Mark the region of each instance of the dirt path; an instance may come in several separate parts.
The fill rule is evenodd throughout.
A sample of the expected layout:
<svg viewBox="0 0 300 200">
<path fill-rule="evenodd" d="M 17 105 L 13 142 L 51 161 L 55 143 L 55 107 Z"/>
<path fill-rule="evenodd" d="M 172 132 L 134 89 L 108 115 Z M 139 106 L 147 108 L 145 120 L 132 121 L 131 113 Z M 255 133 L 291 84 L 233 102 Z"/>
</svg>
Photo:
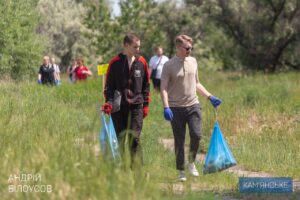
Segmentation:
<svg viewBox="0 0 300 200">
<path fill-rule="evenodd" d="M 264 172 L 257 172 L 245 170 L 243 166 L 237 165 L 225 170 L 224 171 L 224 172 L 231 173 L 236 175 L 239 177 L 274 177 L 274 175 Z M 173 191 L 174 194 L 182 194 L 186 188 L 186 184 L 185 186 L 184 184 L 179 182 L 174 182 L 176 183 L 161 183 L 161 187 L 166 190 Z M 171 151 L 174 151 L 174 141 L 173 139 L 165 138 L 159 138 L 159 143 L 163 145 L 165 149 L 167 149 Z M 195 183 L 191 183 L 189 189 L 191 191 L 199 192 L 200 191 L 205 191 L 209 190 L 209 189 L 201 187 L 199 184 Z M 300 189 L 300 181 L 298 180 L 294 180 L 293 183 L 294 187 L 294 191 L 299 191 Z M 199 162 L 204 164 L 205 158 L 205 154 L 198 154 L 196 160 Z"/>
</svg>

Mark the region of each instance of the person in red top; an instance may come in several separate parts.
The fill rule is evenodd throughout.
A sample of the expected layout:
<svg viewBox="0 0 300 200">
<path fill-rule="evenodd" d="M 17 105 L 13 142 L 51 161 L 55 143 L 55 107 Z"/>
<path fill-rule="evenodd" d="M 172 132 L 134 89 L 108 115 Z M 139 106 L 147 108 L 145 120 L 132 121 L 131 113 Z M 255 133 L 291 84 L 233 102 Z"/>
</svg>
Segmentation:
<svg viewBox="0 0 300 200">
<path fill-rule="evenodd" d="M 140 46 L 140 39 L 133 33 L 127 33 L 123 40 L 123 52 L 114 57 L 110 62 L 106 76 L 106 80 L 104 92 L 106 102 L 102 107 L 102 111 L 109 115 L 111 115 L 121 149 L 121 153 L 124 152 L 125 136 L 127 132 L 128 135 L 132 162 L 137 161 L 142 163 L 142 153 L 140 145 L 140 136 L 143 124 L 143 119 L 148 115 L 148 107 L 150 99 L 150 81 L 147 62 L 142 56 L 138 55 Z M 120 106 L 115 106 L 116 93 L 119 93 L 121 97 Z"/>
<path fill-rule="evenodd" d="M 84 65 L 84 60 L 81 58 L 79 58 L 75 61 L 77 62 L 77 66 L 74 70 L 76 81 L 78 80 L 79 81 L 86 80 L 88 76 L 92 76 L 92 72 L 85 66 Z"/>
</svg>

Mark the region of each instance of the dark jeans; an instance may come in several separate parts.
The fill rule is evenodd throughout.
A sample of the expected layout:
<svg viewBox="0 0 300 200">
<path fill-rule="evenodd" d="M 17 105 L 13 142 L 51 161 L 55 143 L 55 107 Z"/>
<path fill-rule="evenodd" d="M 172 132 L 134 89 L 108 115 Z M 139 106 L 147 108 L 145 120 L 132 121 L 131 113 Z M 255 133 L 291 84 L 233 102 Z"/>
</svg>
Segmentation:
<svg viewBox="0 0 300 200">
<path fill-rule="evenodd" d="M 152 81 L 153 82 L 153 86 L 156 90 L 160 90 L 160 86 L 161 80 L 159 79 L 153 78 Z"/>
<path fill-rule="evenodd" d="M 186 125 L 188 125 L 190 137 L 190 145 L 189 162 L 194 162 L 198 151 L 201 137 L 202 120 L 200 108 L 200 104 L 196 104 L 188 107 L 171 107 L 173 114 L 173 119 L 171 122 L 175 143 L 176 165 L 177 170 L 184 170 L 184 159 L 185 155 L 184 148 L 185 141 Z"/>
<path fill-rule="evenodd" d="M 120 147 L 121 153 L 124 153 L 126 134 L 128 134 L 129 143 L 130 147 L 130 151 L 132 156 L 135 156 L 138 151 L 138 149 L 141 153 L 140 146 L 140 136 L 143 124 L 143 108 L 142 104 L 138 104 L 140 105 L 121 105 L 120 110 L 117 112 L 111 114 L 115 129 L 118 139 Z M 142 158 L 142 152 L 141 154 L 141 160 Z"/>
</svg>

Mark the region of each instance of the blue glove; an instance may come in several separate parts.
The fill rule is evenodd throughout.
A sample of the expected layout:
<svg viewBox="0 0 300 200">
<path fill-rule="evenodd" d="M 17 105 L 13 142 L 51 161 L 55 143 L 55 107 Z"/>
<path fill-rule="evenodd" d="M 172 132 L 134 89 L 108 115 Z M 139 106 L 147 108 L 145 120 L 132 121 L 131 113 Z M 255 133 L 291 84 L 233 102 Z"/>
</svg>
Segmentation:
<svg viewBox="0 0 300 200">
<path fill-rule="evenodd" d="M 208 97 L 211 103 L 214 107 L 215 108 L 217 108 L 222 102 L 220 99 L 214 96 L 210 96 Z"/>
<path fill-rule="evenodd" d="M 42 84 L 42 81 L 40 80 L 37 81 L 38 84 Z"/>
<path fill-rule="evenodd" d="M 172 121 L 173 117 L 173 115 L 172 111 L 169 107 L 165 107 L 167 108 L 164 108 L 164 118 L 169 121 Z"/>
</svg>

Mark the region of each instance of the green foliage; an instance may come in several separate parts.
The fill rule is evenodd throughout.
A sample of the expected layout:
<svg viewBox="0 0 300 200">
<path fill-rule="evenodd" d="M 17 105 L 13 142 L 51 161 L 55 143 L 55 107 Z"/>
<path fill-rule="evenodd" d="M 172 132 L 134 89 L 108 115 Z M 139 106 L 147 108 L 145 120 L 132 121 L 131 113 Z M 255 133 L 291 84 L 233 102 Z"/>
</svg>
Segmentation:
<svg viewBox="0 0 300 200">
<path fill-rule="evenodd" d="M 159 4 L 152 0 L 143 1 L 141 0 L 133 0 L 125 1 L 125 0 L 120 2 L 121 11 L 121 15 L 117 19 L 120 26 L 122 33 L 123 31 L 122 38 L 124 34 L 124 29 L 126 32 L 131 31 L 135 32 L 141 37 L 141 54 L 145 56 L 148 61 L 153 54 L 153 48 L 160 45 L 165 49 L 166 39 L 167 41 L 166 33 L 163 28 L 163 24 L 159 21 L 164 18 L 162 10 Z"/>
<path fill-rule="evenodd" d="M 193 22 L 198 22 L 198 20 L 192 16 L 188 9 L 179 6 L 172 1 L 166 1 L 158 5 L 157 10 L 156 16 L 160 16 L 155 19 L 155 22 L 161 35 L 163 36 L 161 43 L 165 50 L 167 56 L 172 57 L 175 53 L 175 37 L 180 34 L 192 35 L 193 30 Z M 197 38 L 197 33 L 193 37 Z"/>
<path fill-rule="evenodd" d="M 37 68 L 44 53 L 56 57 L 63 70 L 69 64 L 71 59 L 78 56 L 84 56 L 87 66 L 94 66 L 100 63 L 106 63 L 116 54 L 122 50 L 122 40 L 125 33 L 131 31 L 136 32 L 141 38 L 141 54 L 145 56 L 147 60 L 153 55 L 152 48 L 160 44 L 164 48 L 166 56 L 172 57 L 175 52 L 174 40 L 175 36 L 182 33 L 190 35 L 194 40 L 194 46 L 193 55 L 198 59 L 200 68 L 214 70 L 226 69 L 235 70 L 245 69 L 269 71 L 295 69 L 299 70 L 300 62 L 300 45 L 299 41 L 300 23 L 297 19 L 300 15 L 299 1 L 295 0 L 289 1 L 250 1 L 246 0 L 236 1 L 227 0 L 201 1 L 186 0 L 183 4 L 174 3 L 175 1 L 170 0 L 159 2 L 152 0 L 143 1 L 139 0 L 128 0 L 120 1 L 121 11 L 120 16 L 113 16 L 109 0 L 90 0 L 86 1 L 72 0 L 66 1 L 38 0 L 32 0 L 24 2 L 19 1 L 3 0 L 1 4 L 0 41 L 0 73 L 2 78 L 7 77 L 15 79 L 25 79 L 36 75 Z"/>
<path fill-rule="evenodd" d="M 111 15 L 104 1 L 94 0 L 87 4 L 88 10 L 88 14 L 86 18 L 85 23 L 89 29 L 91 29 L 90 39 L 95 42 L 93 44 L 99 54 L 107 61 L 119 51 L 122 49 L 122 40 L 126 32 L 132 31 L 138 34 L 141 39 L 141 54 L 149 60 L 153 53 L 152 49 L 158 45 L 162 46 L 169 57 L 173 56 L 175 48 L 174 41 L 175 36 L 181 33 L 191 34 L 191 28 L 195 22 L 193 16 L 188 13 L 183 7 L 180 7 L 171 1 L 166 1 L 162 3 L 158 3 L 152 0 L 143 1 L 139 0 L 128 0 L 120 2 L 121 16 L 109 17 Z"/>
<path fill-rule="evenodd" d="M 120 37 L 119 32 L 117 29 L 118 25 L 112 17 L 111 11 L 106 0 L 89 0 L 85 2 L 85 6 L 87 9 L 87 13 L 84 19 L 84 25 L 90 30 L 86 32 L 87 39 L 88 37 L 91 42 L 91 48 L 93 49 L 93 53 L 98 56 L 98 63 L 108 63 L 110 59 L 114 56 L 120 47 Z"/>
<path fill-rule="evenodd" d="M 38 9 L 42 17 L 41 21 L 38 28 L 39 33 L 44 39 L 46 43 L 47 47 L 46 51 L 44 53 L 57 58 L 57 62 L 59 63 L 61 68 L 65 68 L 71 63 L 71 59 L 76 57 L 83 56 L 86 61 L 87 66 L 93 64 L 97 63 L 97 58 L 90 47 L 91 42 L 85 36 L 86 29 L 83 24 L 83 20 L 86 14 L 86 9 L 83 4 L 74 0 L 63 1 L 57 0 L 40 0 L 38 4 Z"/>
<path fill-rule="evenodd" d="M 36 0 L 20 1 L 22 0 L 2 0 L 0 3 L 0 19 L 1 17 L 0 26 L 0 78 L 11 78 L 17 80 L 26 79 L 35 74 L 36 74 L 37 63 L 41 60 L 40 56 L 44 46 L 41 41 L 41 39 L 35 32 L 39 18 L 36 9 Z"/>
<path fill-rule="evenodd" d="M 136 33 L 140 36 L 141 40 L 141 54 L 145 56 L 149 60 L 153 53 L 152 50 L 154 47 L 162 43 L 162 37 L 161 30 L 159 26 L 160 25 L 157 21 L 157 17 L 156 17 L 158 6 L 153 0 L 123 0 L 120 2 L 121 12 L 121 16 L 117 17 L 117 20 L 119 25 L 119 29 L 122 39 L 125 33 L 132 31 Z"/>
<path fill-rule="evenodd" d="M 86 4 L 88 11 L 85 21 L 86 26 L 91 30 L 88 35 L 97 53 L 101 58 L 101 62 L 107 63 L 114 55 L 122 51 L 122 44 L 124 35 L 128 32 L 134 32 L 140 36 L 142 45 L 141 54 L 148 59 L 152 54 L 153 47 L 162 43 L 162 34 L 158 24 L 156 21 L 155 13 L 157 12 L 157 4 L 151 0 L 144 1 L 138 0 L 120 1 L 121 12 L 121 16 L 117 16 L 113 17 L 109 8 L 106 2 L 102 0 L 89 0 Z"/>
<path fill-rule="evenodd" d="M 129 31 L 135 32 L 141 36 L 141 52 L 148 60 L 152 54 L 152 48 L 160 44 L 164 49 L 167 56 L 172 57 L 175 52 L 174 38 L 179 34 L 186 34 L 191 36 L 194 40 L 194 45 L 193 56 L 197 57 L 203 68 L 214 70 L 223 69 L 238 70 L 243 69 L 272 71 L 289 69 L 290 67 L 294 69 L 299 69 L 299 35 L 300 24 L 296 20 L 299 15 L 300 10 L 298 5 L 298 1 L 238 1 L 238 2 L 222 0 L 208 1 L 185 1 L 185 4 L 179 4 L 169 0 L 158 3 L 152 0 L 143 1 L 139 0 L 128 0 L 120 1 L 121 11 L 121 15 L 113 18 L 104 1 L 95 0 L 93 6 L 86 5 L 89 9 L 89 14 L 85 22 L 88 28 L 92 28 L 90 38 L 96 51 L 107 61 L 122 48 L 122 39 L 125 33 Z"/>
<path fill-rule="evenodd" d="M 291 67 L 295 69 L 299 69 L 299 54 L 296 50 L 299 46 L 299 35 L 300 25 L 297 19 L 300 15 L 299 0 L 287 1 L 278 1 L 274 0 L 263 1 L 259 0 L 253 1 L 243 0 L 237 1 L 217 0 L 215 1 L 208 1 L 209 9 L 212 10 L 211 17 L 217 24 L 219 26 L 224 28 L 225 32 L 229 38 L 233 39 L 234 43 L 234 56 L 244 68 L 249 69 L 268 71 L 272 71 L 273 72 L 278 69 L 283 69 L 287 67 Z"/>
</svg>

